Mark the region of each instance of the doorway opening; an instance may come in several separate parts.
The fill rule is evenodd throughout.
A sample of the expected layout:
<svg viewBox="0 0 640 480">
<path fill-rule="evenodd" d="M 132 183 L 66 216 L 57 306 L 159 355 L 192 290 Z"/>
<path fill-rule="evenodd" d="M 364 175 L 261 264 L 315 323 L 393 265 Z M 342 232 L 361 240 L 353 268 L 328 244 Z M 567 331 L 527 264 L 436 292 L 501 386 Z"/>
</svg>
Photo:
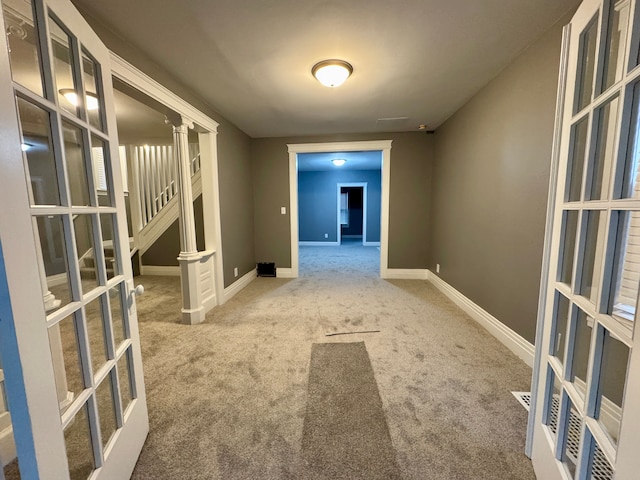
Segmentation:
<svg viewBox="0 0 640 480">
<path fill-rule="evenodd" d="M 318 221 L 303 214 L 299 215 L 300 209 L 304 208 L 299 197 L 299 173 L 301 161 L 305 154 L 318 153 L 324 153 L 332 155 L 338 154 L 343 155 L 347 152 L 367 152 L 378 151 L 380 156 L 378 185 L 380 185 L 379 216 L 377 221 L 367 223 L 367 228 L 377 227 L 379 232 L 375 245 L 379 243 L 380 277 L 385 279 L 388 275 L 388 237 L 389 215 L 389 192 L 391 149 L 391 139 L 381 141 L 372 141 L 308 144 L 294 144 L 288 145 L 289 157 L 290 201 L 291 261 L 291 268 L 278 268 L 278 277 L 297 278 L 299 274 L 299 247 L 311 241 L 315 244 L 329 245 L 331 241 L 335 245 L 340 245 L 341 237 L 341 228 L 338 222 L 340 202 L 335 190 L 331 193 L 329 202 L 333 205 L 331 225 L 328 229 L 314 232 L 322 236 L 313 239 L 306 237 L 304 221 L 313 229 L 318 230 Z M 333 182 L 335 185 L 360 179 L 351 178 Z M 372 203 L 368 202 L 368 216 L 370 218 Z M 367 181 L 369 195 L 371 192 L 371 183 Z M 367 233 L 367 242 L 373 241 Z"/>
<path fill-rule="evenodd" d="M 337 189 L 338 193 L 337 236 L 339 244 L 347 243 L 367 245 L 367 206 L 368 202 L 367 187 L 367 183 L 337 183 Z"/>
</svg>

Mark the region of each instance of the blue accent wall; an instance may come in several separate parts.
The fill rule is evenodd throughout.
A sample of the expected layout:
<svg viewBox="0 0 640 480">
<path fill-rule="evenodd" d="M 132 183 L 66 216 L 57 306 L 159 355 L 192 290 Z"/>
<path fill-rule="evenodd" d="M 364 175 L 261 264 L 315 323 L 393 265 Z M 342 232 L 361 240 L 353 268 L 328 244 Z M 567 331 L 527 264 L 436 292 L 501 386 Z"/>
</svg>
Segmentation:
<svg viewBox="0 0 640 480">
<path fill-rule="evenodd" d="M 337 206 L 337 183 L 348 183 L 367 182 L 367 232 L 366 237 L 368 242 L 380 242 L 381 182 L 381 170 L 343 170 L 341 171 L 301 171 L 298 175 L 299 229 L 299 241 L 328 242 L 337 242 Z M 325 240 L 324 236 L 325 232 L 329 235 Z"/>
</svg>

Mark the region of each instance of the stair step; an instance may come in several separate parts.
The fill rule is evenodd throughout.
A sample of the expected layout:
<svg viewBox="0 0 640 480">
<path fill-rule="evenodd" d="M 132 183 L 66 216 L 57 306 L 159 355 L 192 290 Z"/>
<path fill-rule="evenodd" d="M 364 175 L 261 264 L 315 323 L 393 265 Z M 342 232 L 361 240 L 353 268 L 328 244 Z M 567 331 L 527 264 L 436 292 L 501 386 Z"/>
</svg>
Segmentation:
<svg viewBox="0 0 640 480">
<path fill-rule="evenodd" d="M 80 275 L 82 279 L 96 279 L 96 272 L 95 268 L 91 267 L 81 267 L 80 270 Z M 114 276 L 114 269 L 112 268 L 107 268 L 106 271 L 107 273 L 107 277 L 110 278 Z"/>
</svg>

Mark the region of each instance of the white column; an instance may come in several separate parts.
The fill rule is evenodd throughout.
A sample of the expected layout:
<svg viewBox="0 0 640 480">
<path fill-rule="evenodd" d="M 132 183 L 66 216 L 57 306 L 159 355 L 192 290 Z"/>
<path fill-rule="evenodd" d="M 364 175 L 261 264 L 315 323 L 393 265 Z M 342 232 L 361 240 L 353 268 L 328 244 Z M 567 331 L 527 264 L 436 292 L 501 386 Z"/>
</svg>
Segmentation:
<svg viewBox="0 0 640 480">
<path fill-rule="evenodd" d="M 183 302 L 182 311 L 183 323 L 190 324 L 201 323 L 205 317 L 205 311 L 202 300 L 200 270 L 201 255 L 197 251 L 195 226 L 191 172 L 188 144 L 188 129 L 193 128 L 193 124 L 190 120 L 183 118 L 181 124 L 173 126 L 174 144 L 174 155 L 176 174 L 178 186 L 179 208 L 180 252 L 178 259 L 181 269 L 182 297 Z"/>
</svg>

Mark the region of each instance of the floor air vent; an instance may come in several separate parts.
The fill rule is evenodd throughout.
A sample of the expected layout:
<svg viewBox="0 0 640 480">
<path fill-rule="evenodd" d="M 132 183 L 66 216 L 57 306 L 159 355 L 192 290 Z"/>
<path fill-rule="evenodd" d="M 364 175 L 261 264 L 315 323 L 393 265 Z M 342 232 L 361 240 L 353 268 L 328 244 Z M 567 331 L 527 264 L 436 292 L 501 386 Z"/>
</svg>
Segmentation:
<svg viewBox="0 0 640 480">
<path fill-rule="evenodd" d="M 569 427 L 567 443 L 567 453 L 573 463 L 577 463 L 579 448 L 581 421 L 572 409 L 569 419 Z M 597 444 L 596 443 L 591 470 L 591 479 L 596 480 L 612 480 L 614 472 L 610 464 Z M 552 420 L 549 426 L 552 432 L 556 435 L 559 406 L 559 400 L 557 396 L 554 396 L 551 408 L 552 412 L 551 414 Z M 511 392 L 514 396 L 523 406 L 529 412 L 531 401 L 531 392 Z"/>
</svg>

